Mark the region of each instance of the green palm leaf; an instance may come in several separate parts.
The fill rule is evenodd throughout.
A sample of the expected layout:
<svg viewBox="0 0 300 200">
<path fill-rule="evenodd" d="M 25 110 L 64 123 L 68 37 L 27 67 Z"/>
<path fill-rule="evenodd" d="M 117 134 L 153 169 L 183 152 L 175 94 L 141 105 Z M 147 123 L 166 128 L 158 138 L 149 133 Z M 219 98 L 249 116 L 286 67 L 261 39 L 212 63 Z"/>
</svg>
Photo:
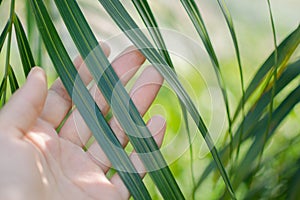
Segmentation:
<svg viewBox="0 0 300 200">
<path fill-rule="evenodd" d="M 289 185 L 292 186 L 288 188 L 287 193 L 287 199 L 290 200 L 297 199 L 299 197 L 300 193 L 300 191 L 298 187 L 300 183 L 300 168 L 298 168 L 296 172 L 291 176 L 291 181 L 290 179 Z M 296 164 L 298 167 L 300 164 L 300 160 L 299 158 Z"/>
<path fill-rule="evenodd" d="M 216 74 L 218 82 L 222 92 L 223 98 L 225 104 L 226 112 L 228 123 L 228 128 L 231 141 L 233 136 L 232 131 L 232 121 L 230 115 L 230 110 L 227 92 L 225 83 L 220 70 L 220 65 L 214 49 L 212 44 L 207 30 L 204 21 L 198 8 L 197 5 L 194 0 L 181 0 L 181 2 L 183 6 L 188 14 L 193 24 L 203 43 L 206 50 L 207 51 Z"/>
<path fill-rule="evenodd" d="M 230 13 L 228 9 L 224 0 L 218 0 L 218 3 L 221 9 L 225 19 L 228 27 L 230 31 L 231 37 L 234 45 L 235 51 L 236 56 L 238 64 L 239 72 L 240 77 L 242 94 L 241 103 L 241 108 L 242 116 L 245 117 L 245 112 L 244 108 L 245 104 L 245 94 L 244 77 L 243 73 L 242 64 L 239 47 L 235 30 L 232 18 Z M 237 160 L 239 153 L 239 147 L 238 145 L 236 156 L 237 154 L 236 158 Z M 242 123 L 242 128 L 241 132 L 243 133 L 243 129 L 244 125 Z"/>
<path fill-rule="evenodd" d="M 289 36 L 285 38 L 283 42 L 278 46 L 277 51 L 278 56 L 277 61 L 278 68 L 282 70 L 285 68 L 288 61 L 295 50 L 298 46 L 300 42 L 300 26 L 298 26 Z M 268 58 L 262 65 L 252 79 L 245 92 L 245 103 L 255 91 L 262 83 L 262 82 L 267 79 L 264 79 L 268 73 L 272 68 L 275 64 L 274 65 L 275 57 L 275 51 L 273 51 L 271 55 Z M 237 116 L 241 109 L 241 102 L 240 102 L 234 115 L 233 120 L 233 121 L 236 120 Z"/>
<path fill-rule="evenodd" d="M 149 32 L 157 48 L 161 55 L 162 56 L 163 56 L 168 64 L 171 68 L 174 68 L 172 61 L 167 49 L 166 45 L 162 36 L 155 18 L 153 14 L 147 1 L 145 0 L 132 0 L 133 3 L 139 13 Z"/>
<path fill-rule="evenodd" d="M 1 83 L 0 90 L 0 100 L 2 100 L 1 105 L 4 105 L 6 100 L 6 96 L 7 82 L 7 67 L 4 68 L 6 69 L 6 70 L 3 78 Z M 11 23 L 12 22 L 8 21 L 5 26 L 0 36 L 0 53 L 1 53 L 3 46 L 5 42 L 7 36 L 11 28 Z M 6 62 L 6 66 L 7 66 L 8 62 Z"/>
<path fill-rule="evenodd" d="M 17 80 L 13 69 L 11 65 L 8 70 L 8 75 L 10 84 L 11 92 L 12 93 L 14 93 L 19 87 L 18 81 Z"/>
<path fill-rule="evenodd" d="M 7 93 L 7 88 L 8 72 L 10 65 L 10 59 L 12 36 L 12 26 L 14 18 L 15 10 L 14 12 L 15 4 L 15 0 L 11 0 L 10 4 L 11 8 L 10 9 L 10 13 L 8 23 L 8 29 L 7 27 L 8 35 L 7 43 L 6 56 L 5 67 L 4 76 L 3 81 L 4 79 L 4 90 L 2 96 L 1 95 L 2 101 L 2 106 L 6 103 Z M 6 36 L 4 36 L 3 41 L 4 41 Z M 6 29 L 5 27 L 4 31 Z"/>
<path fill-rule="evenodd" d="M 145 0 L 132 0 L 133 3 L 139 13 L 151 36 L 157 48 L 161 55 L 172 69 L 175 71 L 175 69 L 172 60 L 170 56 L 163 38 L 153 13 L 147 1 Z M 189 126 L 188 121 L 188 114 L 186 109 L 183 104 L 180 100 L 180 104 L 183 116 L 186 132 L 187 132 L 190 146 L 190 157 L 191 161 L 190 166 L 190 171 L 191 171 L 193 187 L 195 186 L 195 178 L 193 166 L 193 153 L 192 140 Z"/>
<path fill-rule="evenodd" d="M 270 18 L 272 29 L 274 45 L 275 50 L 274 53 L 274 63 L 272 76 L 274 80 L 273 79 L 272 90 L 272 94 L 270 100 L 269 111 L 269 115 L 267 127 L 264 133 L 264 137 L 262 139 L 262 145 L 259 157 L 259 162 L 258 160 L 257 168 L 259 168 L 262 157 L 264 150 L 265 145 L 269 132 L 269 131 L 271 128 L 272 116 L 273 118 L 274 101 L 275 93 L 277 85 L 278 64 L 278 62 L 277 64 L 278 58 L 277 39 L 275 25 L 272 12 L 271 5 L 269 0 L 267 0 L 269 11 Z"/>
<path fill-rule="evenodd" d="M 0 100 L 2 100 L 2 98 L 5 88 L 6 90 L 6 85 L 7 79 L 5 78 L 3 78 L 0 86 Z"/>
<path fill-rule="evenodd" d="M 272 114 L 272 120 L 270 123 L 270 129 L 266 138 L 264 134 L 267 128 L 266 125 L 268 123 L 270 115 L 267 113 L 264 118 L 257 123 L 257 126 L 251 131 L 251 135 L 255 135 L 255 138 L 245 157 L 241 162 L 241 163 L 237 168 L 237 172 L 238 176 L 234 180 L 233 184 L 237 186 L 252 170 L 258 170 L 255 167 L 255 162 L 256 158 L 260 155 L 263 148 L 267 140 L 271 138 L 275 131 L 282 121 L 294 107 L 294 106 L 300 102 L 300 86 L 299 86 L 291 92 L 278 107 Z M 243 170 L 247 168 L 249 170 Z M 263 134 L 256 134 L 261 133 Z"/>
<path fill-rule="evenodd" d="M 118 0 L 104 1 L 106 0 L 99 0 L 108 13 L 127 36 L 140 50 L 164 77 L 169 84 L 183 103 L 193 119 L 206 142 L 211 152 L 217 166 L 231 195 L 234 199 L 234 193 L 232 188 L 227 174 L 224 168 L 220 159 L 217 151 L 213 143 L 212 139 L 202 118 L 195 107 L 189 96 L 179 82 L 176 75 L 173 70 L 168 67 L 167 63 L 153 47 L 145 35 L 141 31 L 122 5 Z"/>
<path fill-rule="evenodd" d="M 91 95 L 80 78 L 60 39 L 56 30 L 45 7 L 43 1 L 39 0 L 30 0 L 30 1 L 42 38 L 54 65 L 67 91 L 72 98 L 74 103 L 92 132 L 105 153 L 115 168 L 119 169 L 118 173 L 130 191 L 134 198 L 139 199 L 150 199 L 148 192 L 143 183 L 139 175 L 130 161 L 127 154 L 123 149 L 122 146 L 106 122 L 100 110 L 94 101 Z"/>
<path fill-rule="evenodd" d="M 32 67 L 36 66 L 35 65 L 34 59 L 28 42 L 26 35 L 21 22 L 18 16 L 16 14 L 15 17 L 14 24 L 18 47 L 21 59 L 23 66 L 24 73 L 26 77 L 29 73 Z"/>
<path fill-rule="evenodd" d="M 291 111 L 300 101 L 300 86 L 299 86 L 291 92 L 282 102 L 277 109 L 273 111 L 272 116 L 267 112 L 262 119 L 258 121 L 256 125 L 251 131 L 248 135 L 254 136 L 254 140 L 246 154 L 240 163 L 236 163 L 235 169 L 236 167 L 235 173 L 238 175 L 234 178 L 233 182 L 234 187 L 238 187 L 242 182 L 247 181 L 252 178 L 256 174 L 258 169 L 255 161 L 260 158 L 261 152 L 262 152 L 266 142 L 275 134 L 275 130 L 279 127 L 281 123 L 287 116 Z M 264 134 L 268 128 L 268 136 Z M 270 122 L 270 127 L 265 125 Z M 271 123 L 269 117 L 273 117 Z M 272 96 L 272 91 L 270 91 L 270 96 Z"/>
<path fill-rule="evenodd" d="M 265 92 L 256 103 L 253 107 L 251 107 L 249 111 L 245 117 L 235 133 L 233 138 L 232 145 L 234 149 L 242 142 L 246 140 L 251 137 L 255 137 L 259 133 L 264 133 L 265 123 L 261 123 L 259 127 L 257 123 L 263 116 L 266 121 L 266 117 L 264 114 L 267 107 L 270 103 L 270 101 L 272 94 L 272 89 Z M 277 84 L 274 96 L 278 95 L 283 89 L 287 87 L 290 82 L 291 82 L 300 75 L 300 60 L 288 65 L 285 70 L 277 81 Z M 198 181 L 195 189 L 199 188 L 202 183 L 206 178 L 213 170 L 215 166 L 213 162 L 204 170 L 201 177 Z M 229 146 L 227 145 L 222 149 L 220 154 L 224 163 L 228 162 Z M 280 118 L 282 119 L 275 122 L 278 123 L 276 127 L 278 126 L 287 114 Z M 242 131 L 242 123 L 244 127 L 243 132 Z M 275 130 L 273 127 L 272 129 L 273 133 Z M 284 103 L 281 103 L 283 108 Z M 272 124 L 276 123 L 272 121 Z M 261 130 L 263 132 L 257 132 Z"/>
<path fill-rule="evenodd" d="M 10 22 L 7 22 L 0 36 L 0 53 L 1 51 L 3 46 L 7 35 L 9 31 Z"/>
<path fill-rule="evenodd" d="M 264 93 L 261 97 L 256 103 L 250 110 L 244 119 L 244 123 L 247 128 L 245 131 L 245 135 L 242 137 L 242 141 L 250 137 L 254 137 L 249 133 L 254 133 L 252 130 L 256 127 L 256 123 L 253 123 L 262 117 L 267 107 L 270 103 L 270 99 L 272 98 L 272 95 L 276 96 L 277 95 L 285 88 L 289 85 L 289 83 L 299 76 L 300 72 L 300 59 L 296 62 L 288 65 L 286 70 L 285 70 L 277 81 L 277 85 L 275 90 L 273 95 L 273 90 L 274 89 L 270 89 Z M 241 127 L 239 127 L 236 132 L 235 137 L 239 136 L 241 133 Z M 234 137 L 233 144 L 235 148 L 238 144 L 238 140 Z"/>
<path fill-rule="evenodd" d="M 137 109 L 133 103 L 125 89 L 120 82 L 116 74 L 113 70 L 108 60 L 102 51 L 95 37 L 89 27 L 80 9 L 75 1 L 59 0 L 55 0 L 55 2 L 79 52 L 85 61 L 99 88 L 109 104 L 111 104 L 112 111 L 120 123 L 137 153 L 141 153 L 140 158 L 148 172 L 150 176 L 157 186 L 164 198 L 169 199 L 183 199 L 183 196 L 172 174 L 159 150 L 159 149 L 150 132 L 147 128 Z"/>
</svg>

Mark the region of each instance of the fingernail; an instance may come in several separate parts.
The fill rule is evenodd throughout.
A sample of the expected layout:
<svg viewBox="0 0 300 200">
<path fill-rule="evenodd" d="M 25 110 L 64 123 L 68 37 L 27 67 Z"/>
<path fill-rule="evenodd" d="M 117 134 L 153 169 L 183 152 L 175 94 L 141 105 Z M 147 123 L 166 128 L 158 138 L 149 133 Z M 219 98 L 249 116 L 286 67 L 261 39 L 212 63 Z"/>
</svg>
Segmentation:
<svg viewBox="0 0 300 200">
<path fill-rule="evenodd" d="M 44 81 L 48 80 L 46 78 L 46 77 L 45 73 L 43 69 L 39 67 L 33 67 L 27 77 L 27 81 L 33 80 L 32 79 L 33 77 L 37 78 Z"/>
<path fill-rule="evenodd" d="M 27 77 L 27 80 L 30 80 L 34 75 L 36 73 L 37 67 L 33 67 L 29 73 Z"/>
</svg>

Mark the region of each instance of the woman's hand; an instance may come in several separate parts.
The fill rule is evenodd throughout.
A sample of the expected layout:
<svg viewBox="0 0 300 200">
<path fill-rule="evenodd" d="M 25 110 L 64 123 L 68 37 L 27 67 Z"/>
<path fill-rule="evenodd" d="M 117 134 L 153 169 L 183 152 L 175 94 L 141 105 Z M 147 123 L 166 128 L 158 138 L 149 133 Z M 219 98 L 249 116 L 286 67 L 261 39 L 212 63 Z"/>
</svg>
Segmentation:
<svg viewBox="0 0 300 200">
<path fill-rule="evenodd" d="M 47 83 L 44 71 L 36 67 L 31 72 L 24 86 L 15 93 L 0 112 L 0 157 L 1 161 L 0 170 L 0 199 L 8 200 L 13 199 L 48 200 L 67 199 L 73 200 L 90 199 L 128 199 L 131 195 L 116 173 L 110 180 L 105 176 L 111 165 L 98 144 L 94 142 L 86 152 L 82 150 L 92 134 L 76 109 L 70 115 L 57 134 L 56 130 L 72 107 L 72 101 L 59 79 L 55 81 L 51 88 L 47 91 Z M 153 101 L 163 81 L 159 73 L 152 67 L 148 67 L 142 73 L 131 90 L 130 94 L 141 115 L 145 113 Z M 113 61 L 112 66 L 122 81 L 124 85 L 128 82 L 143 63 L 145 59 L 139 51 L 130 47 Z M 155 116 L 148 125 L 157 143 L 161 145 L 165 129 L 165 122 L 163 118 Z M 109 107 L 97 87 L 93 85 L 90 91 L 101 110 L 103 114 L 107 114 Z M 92 78 L 84 64 L 81 58 L 77 58 L 74 62 L 84 83 L 88 84 Z M 128 144 L 128 139 L 118 125 L 116 120 L 113 116 L 109 123 L 124 147 Z M 132 153 L 131 158 L 138 171 L 144 172 L 142 162 Z M 103 51 L 108 55 L 110 50 L 106 45 L 102 44 Z"/>
</svg>

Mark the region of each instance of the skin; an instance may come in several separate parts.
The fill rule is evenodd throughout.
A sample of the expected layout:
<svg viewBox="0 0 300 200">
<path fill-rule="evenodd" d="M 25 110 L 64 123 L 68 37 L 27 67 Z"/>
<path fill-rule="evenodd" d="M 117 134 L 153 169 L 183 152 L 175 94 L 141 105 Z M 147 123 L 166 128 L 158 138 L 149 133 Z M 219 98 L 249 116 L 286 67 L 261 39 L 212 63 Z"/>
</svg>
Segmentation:
<svg viewBox="0 0 300 200">
<path fill-rule="evenodd" d="M 30 73 L 24 86 L 17 91 L 0 111 L 0 156 L 1 160 L 0 169 L 0 199 L 12 200 L 25 199 L 35 200 L 60 199 L 128 199 L 130 195 L 117 173 L 109 180 L 105 175 L 112 166 L 97 143 L 93 143 L 86 153 L 82 148 L 92 135 L 76 108 L 68 118 L 58 134 L 56 130 L 72 106 L 72 102 L 60 80 L 56 80 L 48 91 L 45 72 L 40 68 L 34 67 Z M 149 67 L 144 70 L 131 89 L 130 94 L 141 115 L 146 112 L 156 96 L 163 79 L 153 67 Z M 112 65 L 124 85 L 128 82 L 143 63 L 145 59 L 139 51 L 130 47 L 113 61 Z M 161 145 L 165 129 L 165 120 L 159 116 L 154 116 L 147 124 L 159 146 Z M 90 91 L 103 114 L 107 114 L 109 107 L 97 87 L 92 85 Z M 74 62 L 84 83 L 88 84 L 92 78 L 82 60 L 79 56 Z M 108 122 L 124 147 L 129 143 L 127 138 L 114 117 Z M 142 177 L 145 175 L 145 169 L 138 157 L 132 151 L 130 158 Z M 102 48 L 108 57 L 109 54 L 109 46 L 101 44 Z"/>
</svg>

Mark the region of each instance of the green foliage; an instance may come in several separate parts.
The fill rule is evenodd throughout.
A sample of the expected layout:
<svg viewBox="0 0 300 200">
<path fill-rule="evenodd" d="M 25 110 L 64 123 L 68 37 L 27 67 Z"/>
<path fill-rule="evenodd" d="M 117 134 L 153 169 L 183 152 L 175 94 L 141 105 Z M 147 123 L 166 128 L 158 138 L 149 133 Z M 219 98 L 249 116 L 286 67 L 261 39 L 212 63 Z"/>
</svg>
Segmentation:
<svg viewBox="0 0 300 200">
<path fill-rule="evenodd" d="M 9 18 L 4 21 L 0 37 L 0 53 L 5 53 L 5 63 L 2 68 L 3 74 L 0 87 L 0 100 L 3 106 L 9 94 L 8 87 L 13 94 L 20 86 L 19 71 L 23 71 L 25 78 L 33 66 L 42 62 L 43 53 L 42 42 L 53 65 L 77 108 L 99 144 L 124 182 L 134 199 L 144 199 L 159 198 L 151 185 L 141 179 L 125 151 L 108 124 L 85 85 L 80 78 L 71 60 L 61 36 L 55 26 L 55 19 L 62 19 L 74 43 L 106 100 L 111 106 L 111 113 L 117 118 L 128 137 L 133 148 L 139 153 L 150 155 L 140 157 L 148 172 L 150 178 L 164 199 L 199 198 L 197 194 L 207 183 L 216 186 L 215 198 L 238 198 L 245 199 L 274 198 L 295 199 L 299 194 L 297 187 L 300 179 L 299 158 L 299 133 L 290 130 L 291 137 L 280 137 L 280 128 L 294 116 L 300 99 L 300 88 L 299 84 L 300 64 L 299 57 L 290 62 L 300 44 L 300 25 L 277 45 L 276 25 L 269 0 L 265 1 L 269 8 L 270 26 L 273 36 L 274 50 L 245 86 L 245 65 L 242 53 L 235 20 L 224 0 L 219 0 L 215 2 L 219 7 L 226 24 L 233 43 L 235 58 L 239 74 L 235 75 L 239 80 L 240 91 L 238 104 L 231 102 L 228 84 L 228 79 L 225 75 L 225 65 L 217 54 L 203 14 L 197 2 L 185 0 L 180 1 L 187 15 L 192 23 L 191 30 L 196 30 L 214 69 L 221 90 L 228 123 L 227 132 L 222 134 L 222 143 L 217 150 L 205 120 L 206 115 L 198 109 L 178 76 L 178 64 L 169 51 L 164 37 L 159 28 L 160 13 L 151 8 L 151 3 L 145 0 L 132 0 L 133 5 L 148 31 L 150 38 L 141 30 L 137 20 L 130 15 L 131 10 L 120 0 L 98 0 L 105 11 L 122 31 L 163 76 L 170 87 L 178 98 L 178 103 L 181 107 L 185 126 L 184 133 L 188 135 L 190 152 L 188 160 L 191 167 L 188 173 L 187 163 L 176 164 L 169 166 L 164 154 L 159 149 L 124 87 L 119 83 L 119 79 L 99 46 L 95 33 L 83 14 L 85 7 L 74 0 L 55 0 L 54 2 L 59 12 L 54 16 L 52 1 L 29 0 L 30 4 L 26 4 L 26 12 L 25 19 L 19 18 L 16 7 L 20 2 L 0 0 L 0 10 L 10 2 Z M 210 151 L 211 155 L 204 164 L 195 157 L 193 150 L 198 143 L 192 141 L 191 136 L 192 131 L 200 131 Z M 13 41 L 13 29 L 22 66 L 19 70 L 11 60 Z M 189 182 L 198 181 L 191 187 L 187 186 L 177 180 L 179 171 Z M 190 129 L 189 116 L 194 124 L 197 130 Z M 280 148 L 267 148 L 271 141 Z M 162 92 L 160 95 L 166 100 L 169 96 Z M 231 117 L 232 105 L 235 106 L 235 111 Z M 199 85 L 200 81 L 192 80 Z M 171 139 L 176 136 L 170 134 Z M 36 21 L 34 23 L 32 12 Z M 26 21 L 26 27 L 22 24 Z M 217 122 L 214 126 L 220 126 Z"/>
</svg>

